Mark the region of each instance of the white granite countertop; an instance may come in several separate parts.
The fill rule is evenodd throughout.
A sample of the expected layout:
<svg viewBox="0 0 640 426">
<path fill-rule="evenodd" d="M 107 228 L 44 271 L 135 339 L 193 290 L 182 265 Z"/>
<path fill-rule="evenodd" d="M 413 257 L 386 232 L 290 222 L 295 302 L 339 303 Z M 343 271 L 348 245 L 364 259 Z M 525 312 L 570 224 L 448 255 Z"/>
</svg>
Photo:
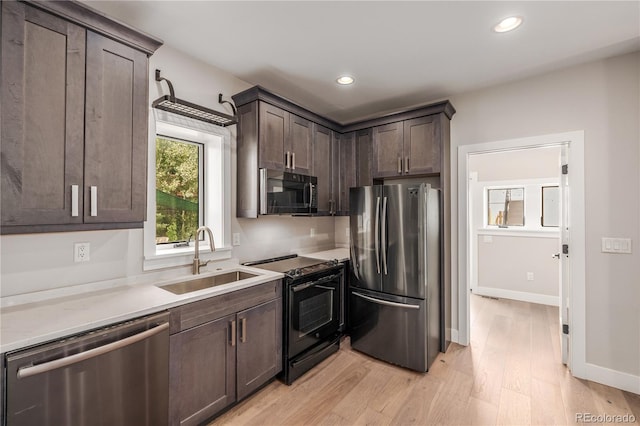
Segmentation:
<svg viewBox="0 0 640 426">
<path fill-rule="evenodd" d="M 325 260 L 331 260 L 336 259 L 340 262 L 349 260 L 350 256 L 348 248 L 336 248 L 334 249 L 318 252 L 304 254 L 305 257 L 315 258 Z"/>
<path fill-rule="evenodd" d="M 187 303 L 261 284 L 284 277 L 282 274 L 227 262 L 215 265 L 215 270 L 197 275 L 187 275 L 160 280 L 152 276 L 141 278 L 116 280 L 116 282 L 88 284 L 72 290 L 62 289 L 57 292 L 50 292 L 45 297 L 36 294 L 3 300 L 3 306 L 0 310 L 0 353 L 11 351 L 42 343 L 160 311 Z M 259 276 L 181 295 L 176 295 L 158 287 L 163 285 L 230 272 L 238 270 L 253 273 Z"/>
</svg>

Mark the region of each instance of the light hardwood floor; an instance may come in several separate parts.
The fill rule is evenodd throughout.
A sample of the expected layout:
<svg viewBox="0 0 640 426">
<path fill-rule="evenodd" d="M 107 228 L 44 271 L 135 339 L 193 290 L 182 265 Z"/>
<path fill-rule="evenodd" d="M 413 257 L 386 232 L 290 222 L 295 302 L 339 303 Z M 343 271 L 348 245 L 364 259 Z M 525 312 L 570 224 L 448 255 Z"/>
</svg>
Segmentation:
<svg viewBox="0 0 640 426">
<path fill-rule="evenodd" d="M 350 349 L 348 339 L 344 341 L 340 350 L 290 386 L 275 381 L 215 420 L 211 425 L 434 425 L 556 425 L 576 423 L 576 413 L 589 413 L 595 415 L 633 414 L 637 426 L 640 421 L 640 396 L 588 381 L 573 378 L 560 361 L 558 325 L 558 308 L 503 299 L 497 300 L 473 295 L 471 301 L 471 344 L 467 348 L 453 343 L 446 354 L 440 354 L 429 372 L 421 374 L 381 362 Z"/>
</svg>

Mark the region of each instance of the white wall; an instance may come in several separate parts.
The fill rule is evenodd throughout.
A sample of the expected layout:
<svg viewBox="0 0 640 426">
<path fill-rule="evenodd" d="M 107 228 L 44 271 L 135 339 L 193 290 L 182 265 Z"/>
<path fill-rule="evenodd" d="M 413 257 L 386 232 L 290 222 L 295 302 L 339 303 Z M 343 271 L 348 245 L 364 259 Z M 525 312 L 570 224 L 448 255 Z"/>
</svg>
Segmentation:
<svg viewBox="0 0 640 426">
<path fill-rule="evenodd" d="M 92 282 L 136 276 L 143 273 L 143 230 L 98 231 L 1 236 L 0 243 L 1 297 Z M 253 220 L 235 218 L 236 165 L 236 129 L 233 125 L 230 129 L 232 134 L 232 232 L 241 233 L 241 245 L 233 248 L 233 256 L 241 261 L 252 260 L 297 252 L 306 252 L 334 248 L 334 218 L 276 217 L 264 217 Z M 157 83 L 154 79 L 154 69 L 159 68 L 164 76 L 173 82 L 177 97 L 214 109 L 229 113 L 228 106 L 218 105 L 218 93 L 223 93 L 226 99 L 252 85 L 165 45 L 160 48 L 150 59 L 149 71 L 150 77 L 149 102 L 168 92 L 166 83 Z M 91 261 L 86 263 L 73 263 L 73 242 L 89 242 L 91 246 Z M 315 228 L 315 237 L 310 236 L 310 228 Z"/>
<path fill-rule="evenodd" d="M 450 97 L 457 112 L 452 121 L 452 242 L 454 301 L 454 328 L 457 328 L 457 222 L 458 176 L 456 151 L 458 146 L 579 130 L 584 130 L 585 137 L 586 237 L 586 353 L 587 363 L 640 377 L 640 265 L 638 245 L 640 238 L 640 52 L 589 63 L 487 89 Z M 625 237 L 633 239 L 634 254 L 629 255 L 601 254 L 601 238 L 606 236 Z"/>
</svg>

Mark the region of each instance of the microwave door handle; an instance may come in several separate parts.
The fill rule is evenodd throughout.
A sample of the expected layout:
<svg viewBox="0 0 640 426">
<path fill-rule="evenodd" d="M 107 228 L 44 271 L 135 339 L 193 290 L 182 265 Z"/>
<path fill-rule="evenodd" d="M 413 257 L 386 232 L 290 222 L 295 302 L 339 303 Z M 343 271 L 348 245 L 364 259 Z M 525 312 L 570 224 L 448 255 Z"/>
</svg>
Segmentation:
<svg viewBox="0 0 640 426">
<path fill-rule="evenodd" d="M 309 200 L 309 207 L 311 208 L 313 204 L 313 197 L 314 187 L 313 183 L 309 183 L 309 195 L 310 193 Z"/>
</svg>

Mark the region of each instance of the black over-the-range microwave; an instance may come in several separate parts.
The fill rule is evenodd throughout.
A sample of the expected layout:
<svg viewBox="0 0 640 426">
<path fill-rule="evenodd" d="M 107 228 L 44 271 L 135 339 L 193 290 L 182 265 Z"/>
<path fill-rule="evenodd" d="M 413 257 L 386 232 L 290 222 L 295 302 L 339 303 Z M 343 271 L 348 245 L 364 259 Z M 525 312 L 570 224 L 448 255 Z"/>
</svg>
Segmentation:
<svg viewBox="0 0 640 426">
<path fill-rule="evenodd" d="M 260 214 L 312 214 L 317 213 L 317 177 L 281 171 L 265 169 L 260 169 Z"/>
</svg>

